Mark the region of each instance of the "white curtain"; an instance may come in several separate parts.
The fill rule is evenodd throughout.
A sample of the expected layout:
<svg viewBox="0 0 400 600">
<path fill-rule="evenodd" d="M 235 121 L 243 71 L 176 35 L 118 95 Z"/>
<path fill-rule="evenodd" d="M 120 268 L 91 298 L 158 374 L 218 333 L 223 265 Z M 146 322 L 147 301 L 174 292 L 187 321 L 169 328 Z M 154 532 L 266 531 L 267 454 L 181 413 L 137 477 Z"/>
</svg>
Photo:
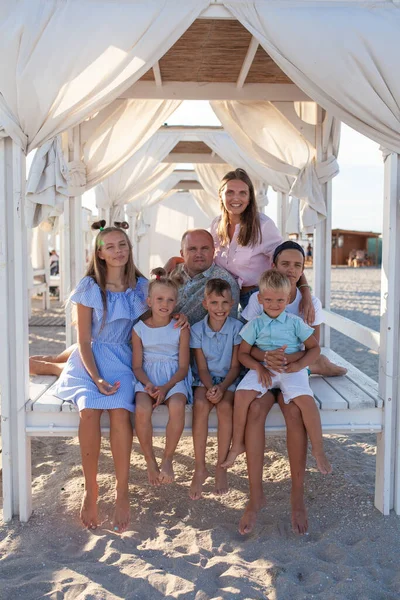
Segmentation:
<svg viewBox="0 0 400 600">
<path fill-rule="evenodd" d="M 289 178 L 282 174 L 274 171 L 266 167 L 250 156 L 242 149 L 235 142 L 229 134 L 224 131 L 217 131 L 213 132 L 197 132 L 196 135 L 224 160 L 235 168 L 241 168 L 245 169 L 253 181 L 259 181 L 266 185 L 271 185 L 274 189 L 284 192 L 290 189 L 291 183 Z M 218 190 L 220 179 L 216 189 Z M 264 204 L 268 202 L 264 198 Z M 265 196 L 265 191 L 262 195 Z"/>
<path fill-rule="evenodd" d="M 183 3 L 160 0 L 111 1 L 95 0 L 45 0 L 3 0 L 0 4 L 0 55 L 4 58 L 0 63 L 0 125 L 13 140 L 25 150 L 31 151 L 56 135 L 77 125 L 112 102 L 131 86 L 165 54 L 209 4 L 209 0 L 188 0 Z"/>
<path fill-rule="evenodd" d="M 123 220 L 124 206 L 147 195 L 155 189 L 173 172 L 175 165 L 161 162 L 170 152 L 178 142 L 180 137 L 179 133 L 172 132 L 167 135 L 155 135 L 149 140 L 117 170 L 103 181 L 95 188 L 96 204 L 100 208 L 112 208 L 112 220 Z"/>
<path fill-rule="evenodd" d="M 104 109 L 85 121 L 79 126 L 81 154 L 83 161 L 75 160 L 67 163 L 61 149 L 60 135 L 48 141 L 38 149 L 33 160 L 28 179 L 27 190 L 27 212 L 26 219 L 28 226 L 36 225 L 50 215 L 56 215 L 62 212 L 64 199 L 69 196 L 80 195 L 113 173 L 131 157 L 157 130 L 180 105 L 182 101 L 168 100 L 141 100 L 117 99 Z M 64 138 L 65 146 L 69 139 Z"/>
<path fill-rule="evenodd" d="M 319 220 L 326 218 L 326 208 L 321 185 L 339 173 L 335 155 L 330 154 L 327 160 L 320 164 L 316 164 L 316 149 L 276 107 L 270 102 L 215 101 L 210 103 L 214 111 L 225 129 L 242 149 L 254 160 L 258 162 L 280 174 L 284 174 L 290 183 L 290 187 L 280 191 L 292 194 L 302 200 L 301 213 L 303 229 L 313 228 Z M 328 148 L 333 148 L 331 143 Z"/>
<path fill-rule="evenodd" d="M 340 120 L 394 152 L 400 153 L 400 83 L 398 64 L 400 53 L 400 9 L 397 3 L 386 0 L 362 3 L 350 2 L 322 2 L 318 1 L 282 3 L 260 1 L 223 1 L 232 13 L 253 35 L 277 64 L 305 93 Z"/>
<path fill-rule="evenodd" d="M 115 100 L 132 85 L 162 57 L 181 36 L 208 4 L 209 0 L 188 0 L 184 4 L 162 0 L 125 2 L 92 0 L 71 0 L 64 2 L 57 0 L 3 0 L 0 4 L 0 56 L 4 57 L 0 62 L 0 132 L 9 136 L 26 152 L 50 142 L 51 147 L 46 155 L 42 156 L 42 176 L 36 167 L 36 188 L 31 180 L 29 187 L 30 203 L 27 213 L 29 226 L 37 224 L 43 217 L 35 204 L 34 194 L 41 189 L 43 198 L 50 202 L 45 210 L 48 216 L 57 206 L 62 187 L 54 185 L 64 170 L 58 167 L 62 160 L 55 136 L 74 127 Z M 85 181 L 82 164 L 71 164 L 70 178 L 81 184 Z M 51 200 L 50 189 L 55 190 Z"/>
<path fill-rule="evenodd" d="M 86 172 L 86 182 L 85 191 L 89 189 L 113 173 L 120 167 L 149 140 L 179 106 L 182 101 L 174 100 L 118 99 L 94 116 L 81 124 L 81 142 Z"/>
<path fill-rule="evenodd" d="M 154 187 L 151 191 L 140 197 L 136 198 L 124 207 L 124 211 L 127 216 L 133 219 L 135 223 L 135 232 L 136 240 L 146 234 L 148 226 L 146 218 L 146 209 L 160 202 L 175 192 L 174 186 L 180 181 L 181 175 L 175 172 L 176 164 L 167 165 L 172 169 L 170 173 Z M 114 215 L 120 216 L 122 213 L 121 206 L 112 212 L 112 220 L 120 220 L 114 219 Z M 116 212 L 117 209 L 121 212 Z"/>
<path fill-rule="evenodd" d="M 220 205 L 215 196 L 211 196 L 204 190 L 194 189 L 189 191 L 194 198 L 196 203 L 201 210 L 211 219 L 213 219 L 220 214 Z"/>
</svg>

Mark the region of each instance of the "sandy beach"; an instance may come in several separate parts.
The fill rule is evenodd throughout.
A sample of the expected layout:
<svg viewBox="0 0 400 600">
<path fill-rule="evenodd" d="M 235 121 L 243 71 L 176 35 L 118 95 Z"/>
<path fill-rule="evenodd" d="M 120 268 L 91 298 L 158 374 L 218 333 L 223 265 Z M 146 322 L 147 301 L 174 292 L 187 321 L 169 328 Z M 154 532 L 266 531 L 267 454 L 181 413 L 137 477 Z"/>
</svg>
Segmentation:
<svg viewBox="0 0 400 600">
<path fill-rule="evenodd" d="M 213 479 L 206 481 L 204 499 L 193 502 L 187 497 L 193 466 L 192 439 L 181 439 L 176 458 L 176 482 L 156 490 L 148 485 L 145 465 L 136 438 L 133 445 L 130 486 L 132 518 L 130 530 L 120 536 L 111 530 L 113 503 L 113 469 L 108 439 L 103 440 L 99 471 L 101 526 L 95 531 L 83 530 L 78 517 L 83 484 L 77 438 L 33 439 L 33 493 L 34 513 L 28 524 L 21 524 L 15 518 L 10 524 L 0 524 L 0 600 L 73 599 L 143 599 L 174 598 L 193 600 L 229 599 L 270 600 L 398 600 L 400 596 L 400 572 L 398 566 L 400 547 L 400 518 L 394 515 L 385 518 L 374 508 L 375 440 L 374 435 L 332 436 L 326 437 L 326 450 L 334 468 L 333 475 L 325 477 L 318 473 L 310 454 L 306 479 L 306 497 L 310 526 L 308 536 L 295 536 L 290 528 L 290 475 L 284 438 L 268 438 L 265 451 L 264 488 L 268 502 L 253 533 L 243 538 L 236 529 L 247 499 L 247 480 L 245 459 L 241 456 L 230 473 L 230 493 L 223 497 L 213 495 Z M 379 330 L 379 269 L 332 269 L 332 310 Z M 30 330 L 30 354 L 55 352 L 63 348 L 62 308 L 52 309 L 47 326 L 34 325 L 41 319 L 33 320 Z M 377 378 L 377 356 L 333 331 L 331 346 L 373 378 Z M 207 454 L 211 471 L 216 459 L 216 441 L 209 440 Z M 160 457 L 163 441 L 160 437 L 156 442 L 156 454 Z"/>
</svg>

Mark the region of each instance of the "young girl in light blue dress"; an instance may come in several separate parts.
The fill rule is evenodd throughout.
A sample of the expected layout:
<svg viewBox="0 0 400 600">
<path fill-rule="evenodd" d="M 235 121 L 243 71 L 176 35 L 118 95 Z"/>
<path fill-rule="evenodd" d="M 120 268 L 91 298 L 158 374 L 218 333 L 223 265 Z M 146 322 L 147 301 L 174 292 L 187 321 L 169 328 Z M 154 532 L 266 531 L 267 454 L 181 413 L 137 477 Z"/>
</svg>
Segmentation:
<svg viewBox="0 0 400 600">
<path fill-rule="evenodd" d="M 157 279 L 150 281 L 147 302 L 151 310 L 151 316 L 135 325 L 132 334 L 133 360 L 133 372 L 138 381 L 136 387 L 135 429 L 147 464 L 148 478 L 151 485 L 158 485 L 172 482 L 174 478 L 173 457 L 184 427 L 186 401 L 192 402 L 191 379 L 189 372 L 189 332 L 187 328 L 177 329 L 172 322 L 172 314 L 177 302 L 178 288 L 176 283 L 164 276 L 157 275 Z M 152 411 L 163 402 L 167 405 L 169 417 L 166 429 L 166 442 L 161 464 L 159 469 L 155 456 L 152 443 Z"/>
<path fill-rule="evenodd" d="M 69 298 L 76 306 L 78 344 L 69 357 L 58 382 L 57 396 L 76 404 L 80 412 L 79 436 L 85 485 L 81 511 L 82 523 L 93 530 L 97 525 L 97 476 L 101 437 L 100 418 L 103 410 L 108 410 L 110 419 L 110 441 L 116 476 L 116 503 L 113 524 L 115 531 L 123 532 L 127 527 L 129 520 L 128 482 L 132 441 L 132 428 L 129 413 L 133 411 L 134 389 L 134 379 L 131 367 L 132 362 L 131 335 L 133 323 L 147 310 L 147 281 L 135 267 L 132 256 L 132 248 L 129 238 L 122 229 L 115 227 L 104 228 L 105 221 L 92 225 L 96 229 L 100 229 L 95 241 L 95 249 L 85 276 Z"/>
</svg>

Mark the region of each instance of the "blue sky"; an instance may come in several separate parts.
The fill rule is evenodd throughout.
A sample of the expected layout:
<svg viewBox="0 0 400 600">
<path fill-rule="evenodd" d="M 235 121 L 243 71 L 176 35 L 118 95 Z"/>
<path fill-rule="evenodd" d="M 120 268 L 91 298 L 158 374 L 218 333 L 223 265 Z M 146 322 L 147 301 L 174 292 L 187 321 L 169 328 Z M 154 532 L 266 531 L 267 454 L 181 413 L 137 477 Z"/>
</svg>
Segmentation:
<svg viewBox="0 0 400 600">
<path fill-rule="evenodd" d="M 383 160 L 378 144 L 355 131 L 343 124 L 342 127 L 339 157 L 340 174 L 333 180 L 333 202 L 332 227 L 337 228 L 381 232 L 382 228 L 383 204 Z M 208 102 L 203 101 L 185 101 L 167 121 L 169 125 L 220 125 Z M 269 192 L 270 201 L 267 212 L 276 222 L 276 196 L 274 192 Z"/>
</svg>

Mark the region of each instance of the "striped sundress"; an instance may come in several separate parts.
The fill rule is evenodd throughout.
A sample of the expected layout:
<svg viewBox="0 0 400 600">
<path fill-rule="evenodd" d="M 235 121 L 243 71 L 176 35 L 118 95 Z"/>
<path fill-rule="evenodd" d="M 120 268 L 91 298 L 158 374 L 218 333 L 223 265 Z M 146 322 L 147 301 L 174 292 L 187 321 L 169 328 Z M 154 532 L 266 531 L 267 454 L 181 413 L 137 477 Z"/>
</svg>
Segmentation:
<svg viewBox="0 0 400 600">
<path fill-rule="evenodd" d="M 148 308 L 146 302 L 148 281 L 144 278 L 138 278 L 135 289 L 128 288 L 125 292 L 115 292 L 107 291 L 107 317 L 102 327 L 103 307 L 100 288 L 91 277 L 86 277 L 81 280 L 71 298 L 72 302 L 92 308 L 92 350 L 100 376 L 111 384 L 120 381 L 120 387 L 115 394 L 108 396 L 101 394 L 83 365 L 78 348 L 72 352 L 58 381 L 56 395 L 62 399 L 76 404 L 80 410 L 87 409 L 111 409 L 122 408 L 134 412 L 134 393 L 136 381 L 132 371 L 132 354 L 131 341 L 132 327 L 138 319 Z"/>
</svg>

